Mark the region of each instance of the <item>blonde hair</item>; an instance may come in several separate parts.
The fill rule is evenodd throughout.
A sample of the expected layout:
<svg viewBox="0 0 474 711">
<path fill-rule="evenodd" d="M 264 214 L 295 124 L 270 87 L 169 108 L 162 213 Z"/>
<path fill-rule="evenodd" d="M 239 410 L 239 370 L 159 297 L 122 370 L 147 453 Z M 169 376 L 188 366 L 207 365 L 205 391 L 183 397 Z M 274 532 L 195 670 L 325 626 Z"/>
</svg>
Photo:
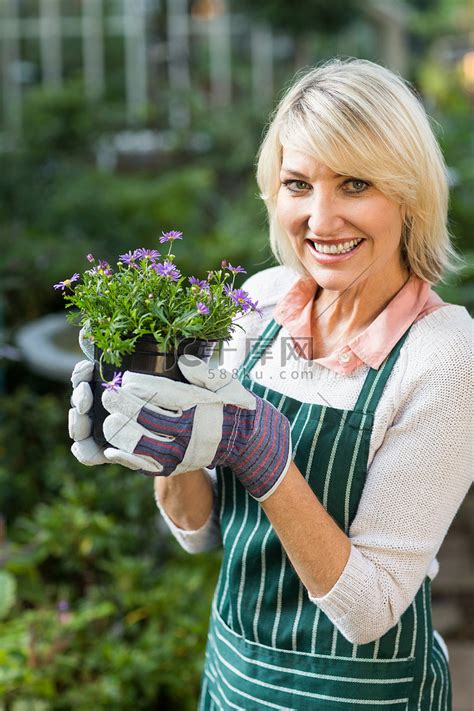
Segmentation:
<svg viewBox="0 0 474 711">
<path fill-rule="evenodd" d="M 460 271 L 463 261 L 451 243 L 447 220 L 449 193 L 446 165 L 426 112 L 406 80 L 386 68 L 366 60 L 349 58 L 333 60 L 297 74 L 273 113 L 258 153 L 257 182 L 268 212 L 271 249 L 277 261 L 291 267 L 303 275 L 308 274 L 295 254 L 287 235 L 278 222 L 276 215 L 276 204 L 280 183 L 279 177 L 283 144 L 313 156 L 337 173 L 368 180 L 384 194 L 402 206 L 403 224 L 401 239 L 401 251 L 407 268 L 424 280 L 434 284 L 443 280 L 444 273 Z"/>
</svg>

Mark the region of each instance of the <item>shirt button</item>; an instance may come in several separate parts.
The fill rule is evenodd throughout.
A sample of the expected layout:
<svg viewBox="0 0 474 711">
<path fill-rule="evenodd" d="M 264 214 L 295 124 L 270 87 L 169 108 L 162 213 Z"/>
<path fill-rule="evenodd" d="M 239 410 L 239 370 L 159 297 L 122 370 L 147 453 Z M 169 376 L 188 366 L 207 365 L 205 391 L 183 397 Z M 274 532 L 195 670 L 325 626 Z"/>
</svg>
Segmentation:
<svg viewBox="0 0 474 711">
<path fill-rule="evenodd" d="M 345 351 L 346 352 L 342 352 L 338 355 L 338 359 L 340 363 L 344 364 L 348 363 L 351 357 L 351 355 L 349 352 Z"/>
</svg>

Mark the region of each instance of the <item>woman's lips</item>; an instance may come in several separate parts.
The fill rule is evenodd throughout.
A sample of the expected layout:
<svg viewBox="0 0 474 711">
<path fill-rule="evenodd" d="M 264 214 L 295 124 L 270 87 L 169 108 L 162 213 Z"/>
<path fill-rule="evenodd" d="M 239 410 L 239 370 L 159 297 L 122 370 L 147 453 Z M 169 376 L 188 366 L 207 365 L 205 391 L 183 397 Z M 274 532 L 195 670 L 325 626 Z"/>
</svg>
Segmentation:
<svg viewBox="0 0 474 711">
<path fill-rule="evenodd" d="M 357 253 L 364 243 L 364 239 L 350 251 L 340 254 L 328 254 L 317 252 L 312 241 L 307 239 L 305 242 L 312 257 L 318 262 L 322 264 L 330 264 L 347 260 Z M 330 242 L 325 244 L 331 244 Z"/>
</svg>

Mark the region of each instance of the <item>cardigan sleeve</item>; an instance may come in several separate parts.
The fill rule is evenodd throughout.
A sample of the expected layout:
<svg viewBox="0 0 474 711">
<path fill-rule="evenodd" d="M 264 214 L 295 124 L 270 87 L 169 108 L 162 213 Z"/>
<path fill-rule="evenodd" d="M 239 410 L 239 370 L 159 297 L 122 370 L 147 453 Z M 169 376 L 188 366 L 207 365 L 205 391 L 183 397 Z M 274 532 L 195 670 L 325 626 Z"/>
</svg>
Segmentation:
<svg viewBox="0 0 474 711">
<path fill-rule="evenodd" d="M 473 384 L 472 323 L 467 329 L 445 334 L 433 334 L 417 347 L 418 353 L 401 351 L 400 358 L 404 358 L 405 373 L 399 389 L 399 402 L 392 422 L 370 466 L 358 511 L 350 529 L 351 553 L 340 578 L 324 597 L 308 597 L 324 611 L 343 635 L 352 643 L 363 644 L 376 640 L 396 624 L 417 593 L 459 507 L 471 485 L 473 460 L 472 431 Z"/>
<path fill-rule="evenodd" d="M 217 509 L 215 505 L 207 521 L 199 529 L 189 530 L 182 529 L 175 525 L 175 524 L 167 514 L 159 499 L 155 487 L 155 501 L 160 512 L 171 533 L 183 549 L 191 554 L 195 554 L 208 551 L 221 546 L 221 534 Z M 216 501 L 216 469 L 205 469 L 210 477 L 213 488 L 214 496 L 214 505 Z"/>
</svg>

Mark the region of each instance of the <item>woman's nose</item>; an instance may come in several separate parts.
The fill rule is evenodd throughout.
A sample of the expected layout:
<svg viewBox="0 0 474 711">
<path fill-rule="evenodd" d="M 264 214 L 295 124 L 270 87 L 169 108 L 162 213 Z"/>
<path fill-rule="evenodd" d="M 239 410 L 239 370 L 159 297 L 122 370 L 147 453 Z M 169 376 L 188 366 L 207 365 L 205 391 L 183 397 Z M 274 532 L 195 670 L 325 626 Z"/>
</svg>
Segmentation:
<svg viewBox="0 0 474 711">
<path fill-rule="evenodd" d="M 308 228 L 314 236 L 324 238 L 329 238 L 337 234 L 339 230 L 344 227 L 345 221 L 341 213 L 339 204 L 333 195 L 323 191 L 314 190 L 309 207 L 308 224 Z"/>
</svg>

